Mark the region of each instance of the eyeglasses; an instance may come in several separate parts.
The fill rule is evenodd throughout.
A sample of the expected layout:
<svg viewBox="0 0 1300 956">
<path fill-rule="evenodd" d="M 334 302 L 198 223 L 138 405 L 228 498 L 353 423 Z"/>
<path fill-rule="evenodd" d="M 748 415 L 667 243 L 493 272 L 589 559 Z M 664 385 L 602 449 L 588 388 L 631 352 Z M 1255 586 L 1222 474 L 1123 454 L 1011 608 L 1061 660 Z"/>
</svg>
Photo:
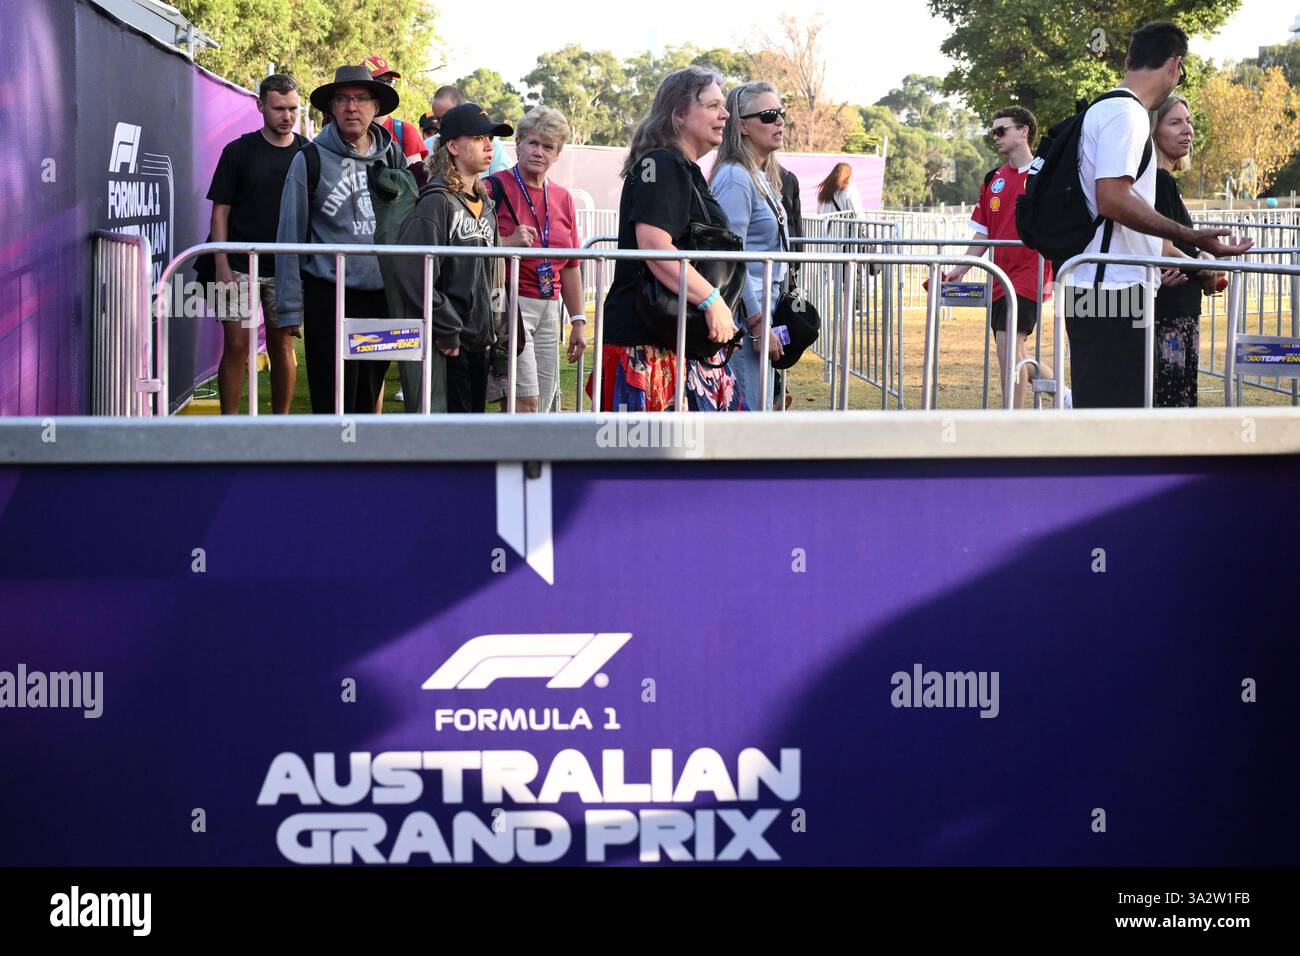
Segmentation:
<svg viewBox="0 0 1300 956">
<path fill-rule="evenodd" d="M 740 116 L 741 121 L 742 120 L 758 117 L 761 123 L 770 125 L 776 123 L 779 118 L 784 118 L 787 111 L 783 108 L 774 108 Z"/>
<path fill-rule="evenodd" d="M 1187 74 L 1184 60 L 1179 57 L 1179 77 L 1177 85 L 1181 86 L 1182 84 L 1186 82 Z"/>
<path fill-rule="evenodd" d="M 345 106 L 355 104 L 359 106 L 363 106 L 375 101 L 374 97 L 367 95 L 335 95 L 332 100 L 335 105 Z"/>
<path fill-rule="evenodd" d="M 1018 124 L 1008 124 L 1003 126 L 993 127 L 989 130 L 989 135 L 995 139 L 1001 138 L 1009 129 L 1023 129 L 1025 126 Z"/>
</svg>

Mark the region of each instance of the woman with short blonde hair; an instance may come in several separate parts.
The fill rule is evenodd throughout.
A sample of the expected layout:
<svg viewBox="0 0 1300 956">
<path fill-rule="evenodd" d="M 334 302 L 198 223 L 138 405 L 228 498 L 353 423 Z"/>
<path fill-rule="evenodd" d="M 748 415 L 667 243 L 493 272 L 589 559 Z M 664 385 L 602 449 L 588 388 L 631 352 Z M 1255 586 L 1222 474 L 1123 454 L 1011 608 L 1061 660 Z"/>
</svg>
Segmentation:
<svg viewBox="0 0 1300 956">
<path fill-rule="evenodd" d="M 565 188 L 549 180 L 548 173 L 572 133 L 561 111 L 540 105 L 525 115 L 516 128 L 516 165 L 489 175 L 484 181 L 496 205 L 502 244 L 510 247 L 579 248 L 581 244 L 573 198 Z M 524 340 L 516 365 L 516 410 L 523 413 L 560 411 L 560 345 L 562 338 L 561 301 L 570 318 L 568 359 L 572 364 L 585 352 L 585 301 L 580 260 L 520 259 L 518 300 Z M 498 339 L 488 389 L 488 401 L 507 402 L 508 328 Z"/>
</svg>

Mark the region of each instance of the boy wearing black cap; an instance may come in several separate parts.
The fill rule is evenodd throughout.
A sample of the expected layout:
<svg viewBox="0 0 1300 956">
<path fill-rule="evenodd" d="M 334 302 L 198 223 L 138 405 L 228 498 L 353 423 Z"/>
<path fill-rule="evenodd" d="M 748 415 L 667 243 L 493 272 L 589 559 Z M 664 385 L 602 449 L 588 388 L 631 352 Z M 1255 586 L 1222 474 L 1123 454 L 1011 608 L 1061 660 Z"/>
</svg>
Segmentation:
<svg viewBox="0 0 1300 956">
<path fill-rule="evenodd" d="M 500 245 L 494 207 L 479 179 L 492 162 L 493 136 L 513 136 L 513 127 L 493 121 L 477 104 L 466 103 L 448 110 L 442 117 L 437 147 L 428 160 L 430 182 L 421 189 L 417 204 L 403 224 L 397 241 L 409 245 L 491 247 Z M 433 258 L 432 333 L 436 351 L 431 381 L 440 382 L 438 362 L 445 364 L 446 410 L 450 412 L 485 412 L 489 350 L 495 340 L 489 273 L 496 259 L 459 257 Z M 424 315 L 424 265 L 420 256 L 395 258 L 399 289 L 407 314 Z M 414 385 L 417 403 L 419 383 L 412 374 L 403 379 L 404 396 L 410 402 Z M 442 410 L 437 387 L 430 399 L 433 410 Z"/>
</svg>

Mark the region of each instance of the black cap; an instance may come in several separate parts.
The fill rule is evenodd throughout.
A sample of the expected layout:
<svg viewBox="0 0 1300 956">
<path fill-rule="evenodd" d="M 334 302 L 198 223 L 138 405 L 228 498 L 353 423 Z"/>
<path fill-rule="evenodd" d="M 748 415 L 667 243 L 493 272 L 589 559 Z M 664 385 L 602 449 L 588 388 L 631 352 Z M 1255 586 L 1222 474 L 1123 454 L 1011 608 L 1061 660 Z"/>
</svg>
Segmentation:
<svg viewBox="0 0 1300 956">
<path fill-rule="evenodd" d="M 494 122 L 479 105 L 474 103 L 464 103 L 448 110 L 442 117 L 440 125 L 440 136 L 443 142 L 463 136 L 490 135 L 496 137 L 508 137 L 513 135 L 514 129 L 508 124 Z"/>
</svg>

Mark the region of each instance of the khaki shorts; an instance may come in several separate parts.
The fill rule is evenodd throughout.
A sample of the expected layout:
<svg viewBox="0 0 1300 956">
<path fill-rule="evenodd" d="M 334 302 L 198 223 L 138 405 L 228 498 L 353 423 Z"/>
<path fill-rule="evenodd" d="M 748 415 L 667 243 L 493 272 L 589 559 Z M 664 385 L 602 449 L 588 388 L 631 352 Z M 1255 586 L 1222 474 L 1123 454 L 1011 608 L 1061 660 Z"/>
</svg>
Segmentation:
<svg viewBox="0 0 1300 956">
<path fill-rule="evenodd" d="M 208 310 L 220 321 L 238 321 L 246 323 L 250 320 L 252 300 L 249 290 L 249 274 L 233 270 L 236 288 L 230 288 L 215 280 L 207 285 L 206 294 Z M 262 307 L 263 318 L 269 326 L 278 328 L 274 277 L 259 277 L 258 284 Z"/>
<path fill-rule="evenodd" d="M 561 315 L 561 303 L 559 299 L 534 299 L 520 296 L 519 303 L 525 338 L 524 346 L 517 358 L 516 379 L 516 397 L 539 397 L 539 411 L 559 411 L 559 354 Z M 489 374 L 487 401 L 494 402 L 506 397 L 507 377 Z"/>
</svg>

